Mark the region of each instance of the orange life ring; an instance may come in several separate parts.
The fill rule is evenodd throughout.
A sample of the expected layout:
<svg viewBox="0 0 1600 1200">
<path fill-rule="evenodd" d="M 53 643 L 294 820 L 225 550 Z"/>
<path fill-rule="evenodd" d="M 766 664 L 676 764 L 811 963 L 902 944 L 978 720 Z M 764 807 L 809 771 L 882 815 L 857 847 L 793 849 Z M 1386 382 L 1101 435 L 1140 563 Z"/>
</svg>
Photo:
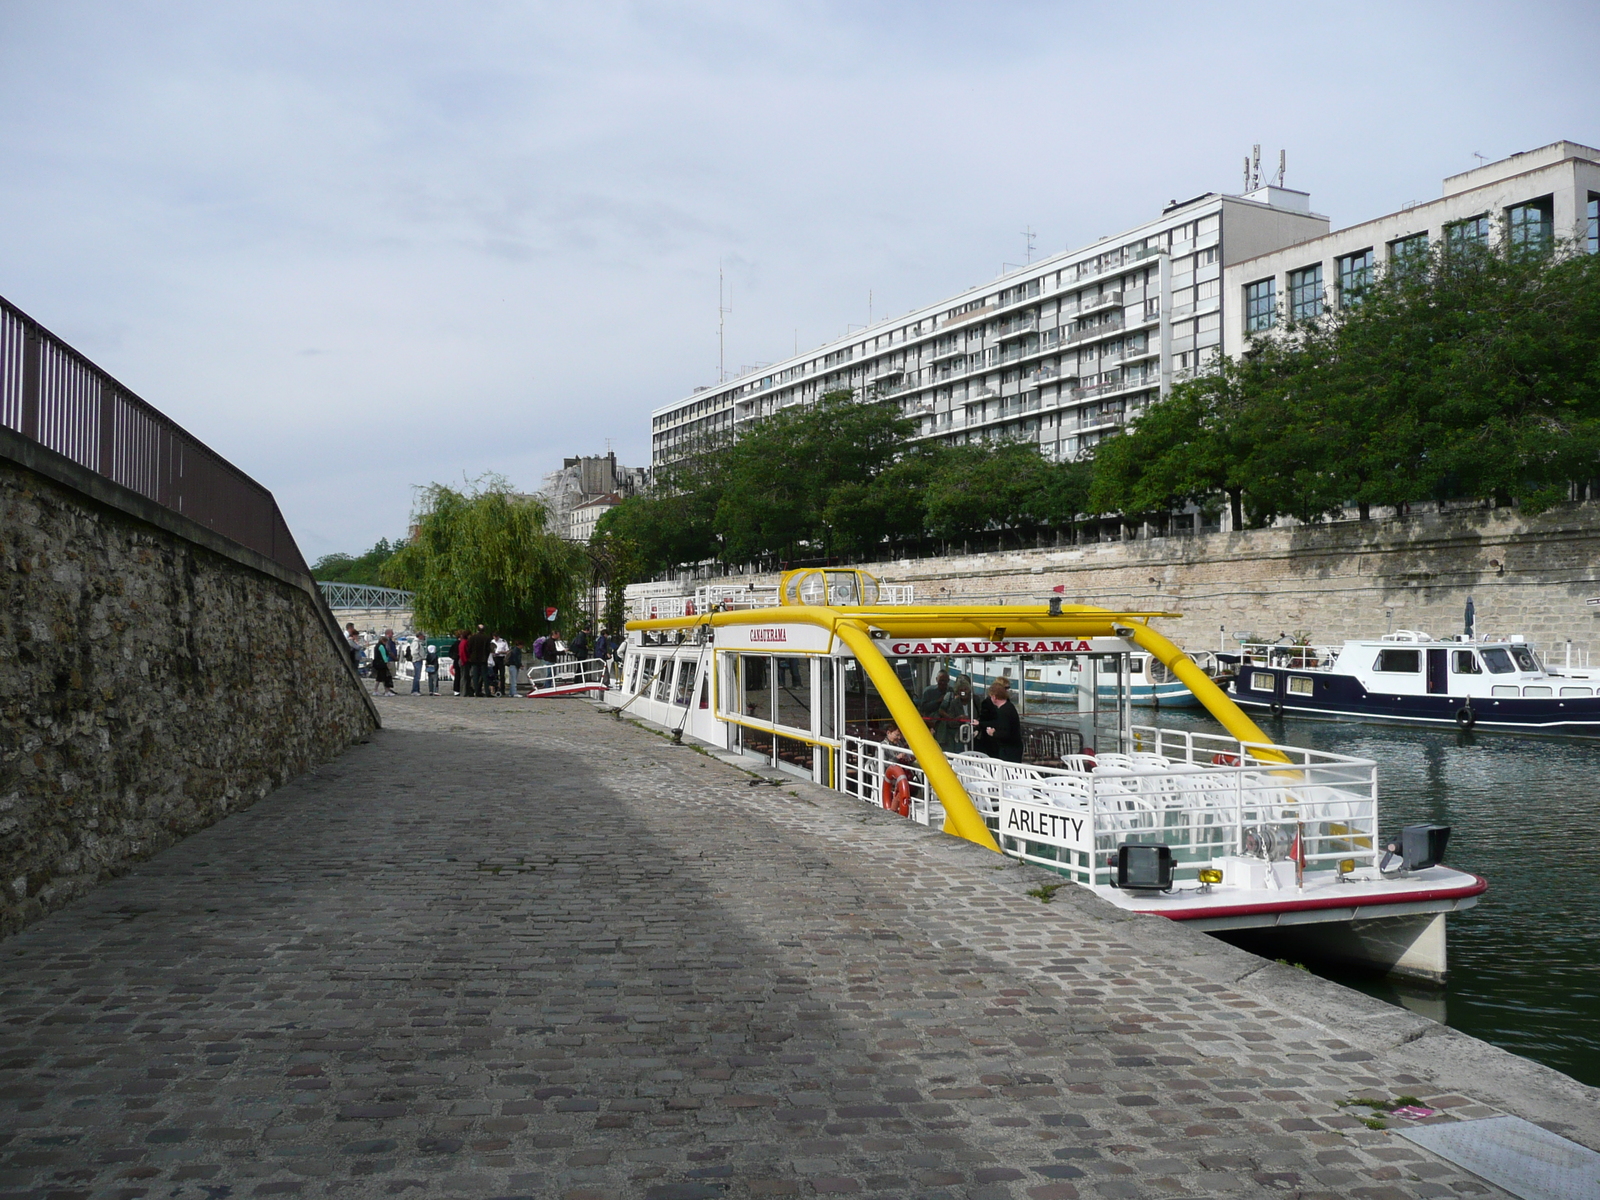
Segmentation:
<svg viewBox="0 0 1600 1200">
<path fill-rule="evenodd" d="M 1238 766 L 1242 764 L 1239 756 L 1219 752 L 1214 755 L 1212 761 L 1213 765 L 1226 766 Z"/>
<path fill-rule="evenodd" d="M 910 817 L 910 777 L 906 769 L 899 765 L 888 765 L 885 770 L 882 792 L 882 807 L 903 817 Z"/>
</svg>

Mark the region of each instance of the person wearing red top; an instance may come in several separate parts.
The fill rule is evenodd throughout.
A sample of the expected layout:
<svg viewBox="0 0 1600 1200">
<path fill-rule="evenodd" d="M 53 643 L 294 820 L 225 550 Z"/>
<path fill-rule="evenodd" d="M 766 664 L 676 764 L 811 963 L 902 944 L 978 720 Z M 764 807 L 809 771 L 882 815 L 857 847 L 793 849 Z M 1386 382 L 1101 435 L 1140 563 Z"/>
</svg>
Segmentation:
<svg viewBox="0 0 1600 1200">
<path fill-rule="evenodd" d="M 454 693 L 457 697 L 462 695 L 467 683 L 467 637 L 465 629 L 458 629 L 455 651 L 454 672 Z"/>
</svg>

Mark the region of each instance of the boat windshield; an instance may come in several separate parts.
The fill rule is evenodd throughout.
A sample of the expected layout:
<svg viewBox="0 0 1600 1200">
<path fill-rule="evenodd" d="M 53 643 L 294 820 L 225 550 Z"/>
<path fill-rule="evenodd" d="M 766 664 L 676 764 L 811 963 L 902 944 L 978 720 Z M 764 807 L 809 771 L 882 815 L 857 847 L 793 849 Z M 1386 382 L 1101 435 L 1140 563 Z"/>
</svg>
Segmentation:
<svg viewBox="0 0 1600 1200">
<path fill-rule="evenodd" d="M 1507 651 L 1502 648 L 1484 648 L 1481 653 L 1485 663 L 1491 673 L 1501 674 L 1510 673 L 1516 670 Z"/>
<path fill-rule="evenodd" d="M 1512 646 L 1510 651 L 1520 670 L 1527 672 L 1540 672 L 1541 668 L 1535 656 L 1530 649 L 1524 646 Z"/>
</svg>

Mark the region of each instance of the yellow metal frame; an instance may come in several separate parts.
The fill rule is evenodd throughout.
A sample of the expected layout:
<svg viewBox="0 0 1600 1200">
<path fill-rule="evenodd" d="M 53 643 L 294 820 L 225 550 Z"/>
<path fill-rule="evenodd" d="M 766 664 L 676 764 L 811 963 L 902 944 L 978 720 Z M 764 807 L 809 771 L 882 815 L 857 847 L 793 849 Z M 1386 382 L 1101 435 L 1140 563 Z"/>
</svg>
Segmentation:
<svg viewBox="0 0 1600 1200">
<path fill-rule="evenodd" d="M 1168 612 L 1121 612 L 1083 605 L 1063 606 L 1057 615 L 1043 605 L 989 606 L 883 606 L 833 607 L 785 605 L 780 608 L 738 610 L 693 616 L 627 622 L 627 630 L 664 630 L 783 623 L 807 624 L 824 629 L 851 651 L 873 681 L 946 811 L 945 831 L 999 852 L 997 843 L 880 648 L 878 638 L 924 638 L 929 632 L 988 641 L 1072 637 L 1076 639 L 1126 637 L 1151 654 L 1184 683 L 1228 732 L 1242 742 L 1267 744 L 1270 740 L 1180 648 L 1148 626 L 1152 618 L 1178 616 Z M 1287 762 L 1287 757 L 1263 747 L 1252 752 L 1257 759 Z"/>
</svg>

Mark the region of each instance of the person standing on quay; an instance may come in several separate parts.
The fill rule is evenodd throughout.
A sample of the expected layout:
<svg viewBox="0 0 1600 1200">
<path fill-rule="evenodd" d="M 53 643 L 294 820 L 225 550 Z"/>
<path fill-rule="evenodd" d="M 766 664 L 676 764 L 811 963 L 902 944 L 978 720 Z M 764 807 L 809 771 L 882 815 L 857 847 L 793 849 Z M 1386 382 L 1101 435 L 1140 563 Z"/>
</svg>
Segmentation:
<svg viewBox="0 0 1600 1200">
<path fill-rule="evenodd" d="M 493 693 L 504 697 L 507 693 L 507 683 L 506 674 L 509 661 L 510 647 L 506 640 L 496 632 L 492 640 L 492 659 Z"/>
<path fill-rule="evenodd" d="M 510 688 L 509 695 L 514 698 L 520 697 L 520 673 L 523 663 L 523 646 L 520 640 L 512 640 L 507 657 L 507 664 Z"/>
<path fill-rule="evenodd" d="M 978 726 L 983 739 L 980 750 L 991 757 L 1017 763 L 1022 761 L 1023 743 L 1020 720 L 1015 705 L 1009 701 L 1009 681 L 1001 677 L 993 681 L 988 688 L 988 695 L 980 707 Z"/>
<path fill-rule="evenodd" d="M 492 648 L 492 640 L 480 623 L 474 632 L 467 640 L 467 656 L 469 667 L 468 696 L 482 697 L 486 695 L 486 680 Z"/>
<path fill-rule="evenodd" d="M 387 641 L 380 637 L 372 646 L 372 676 L 374 683 L 374 695 L 384 694 L 391 696 L 396 694 L 392 684 L 393 659 Z"/>
<path fill-rule="evenodd" d="M 589 640 L 587 628 L 581 627 L 570 643 L 569 650 L 573 661 L 580 662 L 588 657 Z"/>
<path fill-rule="evenodd" d="M 424 663 L 428 681 L 428 693 L 430 698 L 438 696 L 438 689 L 439 654 L 437 645 L 433 641 L 429 641 L 425 644 L 424 657 Z"/>
<path fill-rule="evenodd" d="M 423 676 L 425 639 L 421 633 L 417 633 L 407 652 L 412 662 L 412 682 L 411 695 L 421 695 L 421 681 Z"/>
<path fill-rule="evenodd" d="M 454 694 L 459 697 L 465 693 L 469 682 L 468 659 L 467 661 L 468 645 L 467 630 L 457 629 L 454 668 Z"/>
</svg>

